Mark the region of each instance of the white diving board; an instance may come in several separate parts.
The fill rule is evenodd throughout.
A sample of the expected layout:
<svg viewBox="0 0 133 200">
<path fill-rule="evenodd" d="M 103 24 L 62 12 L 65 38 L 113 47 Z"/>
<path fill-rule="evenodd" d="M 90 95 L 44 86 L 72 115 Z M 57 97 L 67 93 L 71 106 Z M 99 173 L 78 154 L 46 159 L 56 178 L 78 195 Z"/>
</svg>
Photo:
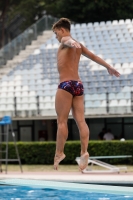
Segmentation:
<svg viewBox="0 0 133 200">
<path fill-rule="evenodd" d="M 89 157 L 88 161 L 88 165 L 90 164 L 90 166 L 86 166 L 88 167 L 86 169 L 82 170 L 82 173 L 113 173 L 117 172 L 115 173 L 120 173 L 121 169 L 122 170 L 126 172 L 127 172 L 127 167 L 125 166 L 120 167 L 106 163 L 106 162 L 101 161 L 101 159 L 109 159 L 124 158 L 130 158 L 133 156 L 131 155 L 119 155 L 115 156 L 95 156 Z M 93 170 L 93 165 L 96 165 L 104 168 L 105 169 L 107 170 Z M 79 164 L 80 160 L 80 157 L 76 157 L 76 159 L 75 159 L 78 164 Z"/>
</svg>

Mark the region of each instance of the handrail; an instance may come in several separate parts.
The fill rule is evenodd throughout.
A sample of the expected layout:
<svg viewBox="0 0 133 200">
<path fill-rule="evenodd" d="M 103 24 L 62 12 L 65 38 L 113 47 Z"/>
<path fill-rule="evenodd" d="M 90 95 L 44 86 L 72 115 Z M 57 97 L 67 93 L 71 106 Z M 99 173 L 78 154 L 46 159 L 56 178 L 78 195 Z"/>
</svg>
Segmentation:
<svg viewBox="0 0 133 200">
<path fill-rule="evenodd" d="M 49 15 L 44 15 L 44 16 L 37 21 L 37 22 L 32 25 L 22 33 L 19 35 L 17 37 L 7 44 L 2 48 L 0 50 L 0 67 L 6 64 L 7 61 L 13 59 L 14 56 L 19 54 L 21 50 L 24 50 L 27 45 L 30 45 L 33 40 L 36 40 L 38 35 L 43 34 L 41 33 L 45 30 L 49 30 L 51 29 L 51 25 L 58 19 Z"/>
</svg>

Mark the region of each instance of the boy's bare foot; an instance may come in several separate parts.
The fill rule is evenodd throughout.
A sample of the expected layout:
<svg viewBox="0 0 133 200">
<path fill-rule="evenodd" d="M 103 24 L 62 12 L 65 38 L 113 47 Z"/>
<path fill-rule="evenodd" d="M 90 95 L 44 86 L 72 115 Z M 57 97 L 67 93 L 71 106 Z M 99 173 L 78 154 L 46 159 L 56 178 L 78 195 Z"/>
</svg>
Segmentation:
<svg viewBox="0 0 133 200">
<path fill-rule="evenodd" d="M 60 154 L 62 155 L 55 155 L 54 160 L 54 169 L 57 170 L 58 170 L 58 164 L 66 157 L 64 153 Z"/>
<path fill-rule="evenodd" d="M 84 170 L 88 165 L 88 163 L 89 153 L 87 152 L 85 153 L 82 155 L 81 154 L 79 165 L 80 170 Z"/>
</svg>

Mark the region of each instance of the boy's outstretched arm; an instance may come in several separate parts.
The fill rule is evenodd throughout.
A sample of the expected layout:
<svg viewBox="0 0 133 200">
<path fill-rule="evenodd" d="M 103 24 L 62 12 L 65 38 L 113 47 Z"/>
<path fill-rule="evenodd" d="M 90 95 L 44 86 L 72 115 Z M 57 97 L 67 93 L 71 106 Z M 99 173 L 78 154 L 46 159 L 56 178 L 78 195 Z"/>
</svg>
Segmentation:
<svg viewBox="0 0 133 200">
<path fill-rule="evenodd" d="M 80 43 L 82 50 L 82 55 L 83 55 L 89 58 L 95 62 L 103 66 L 107 69 L 109 74 L 111 75 L 115 75 L 117 77 L 121 76 L 120 75 L 120 73 L 107 63 L 101 58 L 91 52 L 85 47 L 81 44 Z"/>
</svg>

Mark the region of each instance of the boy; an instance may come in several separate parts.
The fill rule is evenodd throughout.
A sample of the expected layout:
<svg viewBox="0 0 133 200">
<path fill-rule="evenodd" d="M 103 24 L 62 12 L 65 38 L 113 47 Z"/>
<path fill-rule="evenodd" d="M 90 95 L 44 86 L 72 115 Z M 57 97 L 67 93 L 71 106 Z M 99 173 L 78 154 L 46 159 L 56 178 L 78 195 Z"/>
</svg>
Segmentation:
<svg viewBox="0 0 133 200">
<path fill-rule="evenodd" d="M 102 59 L 91 52 L 84 46 L 80 43 L 72 38 L 70 32 L 70 26 L 71 24 L 69 19 L 65 18 L 62 18 L 53 25 L 52 29 L 55 34 L 57 39 L 61 44 L 58 50 L 57 57 L 57 61 L 60 83 L 56 94 L 55 103 L 55 107 L 57 115 L 57 125 L 58 123 L 57 135 L 56 150 L 54 160 L 54 169 L 56 170 L 58 169 L 58 165 L 65 157 L 64 150 L 64 146 L 68 136 L 68 131 L 67 122 L 70 109 L 72 109 L 72 114 L 77 124 L 80 133 L 81 147 L 81 154 L 79 166 L 80 169 L 83 170 L 87 167 L 89 155 L 87 151 L 89 138 L 89 129 L 85 121 L 84 112 L 84 99 L 83 95 L 84 91 L 83 85 L 78 74 L 78 66 L 81 54 L 103 66 L 107 69 L 110 75 L 114 75 L 117 77 L 121 76 L 118 71 L 117 71 Z"/>
</svg>

